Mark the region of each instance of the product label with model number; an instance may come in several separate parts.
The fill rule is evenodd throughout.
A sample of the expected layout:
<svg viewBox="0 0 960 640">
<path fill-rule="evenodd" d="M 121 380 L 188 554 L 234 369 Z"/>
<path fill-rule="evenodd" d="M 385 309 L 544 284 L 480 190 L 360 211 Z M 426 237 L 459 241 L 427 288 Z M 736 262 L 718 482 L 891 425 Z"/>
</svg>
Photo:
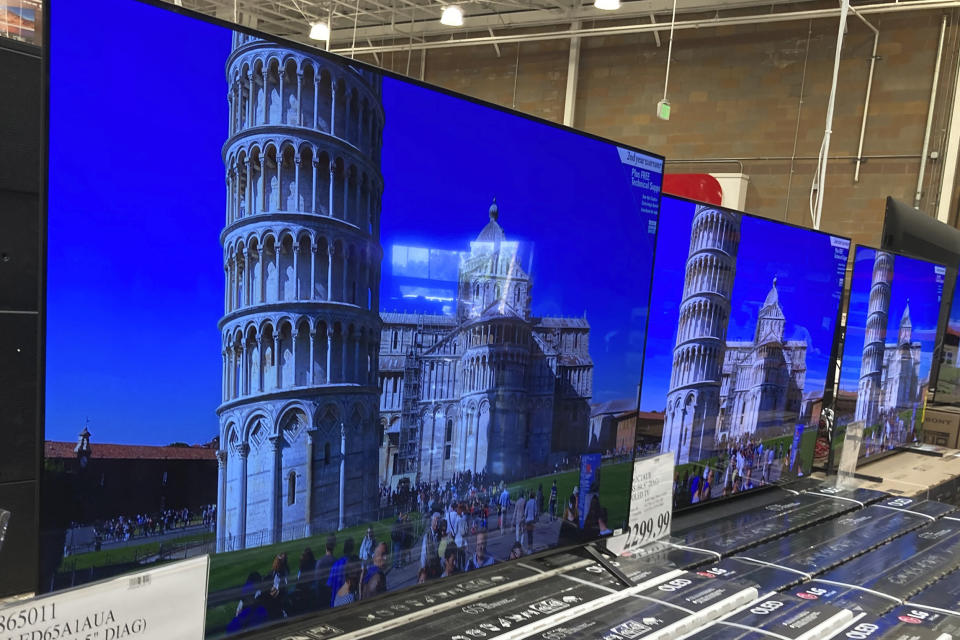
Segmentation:
<svg viewBox="0 0 960 640">
<path fill-rule="evenodd" d="M 0 640 L 165 640 L 176 638 L 201 640 L 204 636 L 206 592 L 209 556 L 164 566 L 147 572 L 117 578 L 0 608 Z"/>
</svg>

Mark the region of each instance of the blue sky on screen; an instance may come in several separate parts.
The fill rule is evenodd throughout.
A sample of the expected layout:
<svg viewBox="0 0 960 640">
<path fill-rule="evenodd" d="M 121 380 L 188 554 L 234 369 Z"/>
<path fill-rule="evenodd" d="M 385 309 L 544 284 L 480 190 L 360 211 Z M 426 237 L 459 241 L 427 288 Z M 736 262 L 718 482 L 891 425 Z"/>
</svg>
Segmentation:
<svg viewBox="0 0 960 640">
<path fill-rule="evenodd" d="M 72 33 L 88 13 L 83 3 L 59 3 L 51 14 L 50 147 L 46 438 L 72 441 L 88 416 L 95 441 L 158 444 L 207 441 L 216 435 L 221 386 L 221 348 L 217 323 L 223 312 L 224 280 L 219 236 L 224 223 L 224 169 L 220 150 L 227 137 L 228 102 L 224 67 L 230 48 L 229 30 L 129 0 L 106 0 L 98 9 L 98 26 L 109 38 Z M 614 146 L 386 77 L 384 81 L 383 197 L 381 235 L 385 256 L 382 292 L 391 287 L 390 256 L 395 245 L 463 252 L 488 221 L 488 205 L 495 195 L 506 235 L 525 243 L 534 281 L 532 295 L 534 315 L 587 316 L 591 326 L 595 402 L 634 395 L 640 375 L 652 249 L 647 216 L 640 210 L 640 194 Z M 402 311 L 420 307 L 384 294 L 381 308 Z"/>
<path fill-rule="evenodd" d="M 808 340 L 805 393 L 822 392 L 832 345 L 847 251 L 833 245 L 828 235 L 745 214 L 742 219 L 736 271 L 727 341 L 753 341 L 757 314 L 776 276 L 780 303 L 786 318 L 785 337 L 789 340 Z M 640 406 L 644 411 L 663 411 L 669 387 L 672 353 L 676 338 L 677 319 L 682 296 L 685 264 L 689 253 L 690 231 L 696 204 L 664 195 L 661 205 L 660 225 L 651 298 L 651 316 Z"/>
</svg>

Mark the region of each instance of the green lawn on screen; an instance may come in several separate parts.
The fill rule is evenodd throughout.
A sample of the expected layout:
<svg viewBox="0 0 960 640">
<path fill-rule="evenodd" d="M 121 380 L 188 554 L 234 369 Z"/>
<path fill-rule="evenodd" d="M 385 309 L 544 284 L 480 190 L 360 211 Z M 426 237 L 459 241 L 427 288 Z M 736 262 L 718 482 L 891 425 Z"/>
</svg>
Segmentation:
<svg viewBox="0 0 960 640">
<path fill-rule="evenodd" d="M 675 472 L 682 480 L 684 473 L 702 469 L 705 465 L 715 470 L 715 476 L 714 483 L 719 482 L 718 475 L 722 475 L 723 470 L 718 468 L 719 460 L 718 456 L 691 463 L 686 463 L 675 467 Z M 809 471 L 809 462 L 813 460 L 817 431 L 813 429 L 806 429 L 801 437 L 799 455 L 801 460 L 806 461 L 805 473 Z M 781 446 L 784 450 L 792 445 L 794 436 L 784 436 L 762 441 L 765 448 Z"/>
<path fill-rule="evenodd" d="M 263 576 L 269 572 L 274 557 L 281 552 L 287 552 L 290 575 L 296 575 L 299 570 L 299 557 L 304 548 L 310 547 L 316 557 L 323 555 L 328 531 L 311 537 L 251 549 L 212 555 L 209 588 L 211 596 L 207 612 L 207 632 L 214 633 L 223 629 L 235 615 L 239 591 L 251 572 L 256 571 Z M 600 503 L 608 509 L 612 524 L 627 519 L 628 507 L 633 463 L 629 461 L 601 466 L 600 477 Z M 579 482 L 579 470 L 563 472 L 534 477 L 507 486 L 513 500 L 520 491 L 535 491 L 542 484 L 544 493 L 544 509 L 548 508 L 549 495 L 553 480 L 558 480 L 558 516 L 562 514 L 563 504 L 572 491 L 577 489 Z M 338 543 L 334 555 L 338 557 L 342 554 L 342 542 L 351 536 L 358 547 L 368 525 L 362 524 L 335 533 Z M 371 524 L 377 540 L 388 540 L 395 518 L 391 517 Z M 415 512 L 409 517 L 418 521 L 421 514 Z M 216 598 L 217 591 L 225 592 L 224 597 Z M 419 522 L 414 522 L 416 530 L 420 531 Z"/>
<path fill-rule="evenodd" d="M 316 557 L 324 553 L 326 539 L 330 532 L 324 532 L 310 537 L 245 550 L 216 554 L 211 557 L 210 593 L 242 586 L 251 572 L 255 571 L 264 575 L 269 572 L 274 556 L 286 551 L 291 575 L 295 575 L 299 569 L 299 556 L 306 547 L 310 547 Z M 600 503 L 607 508 L 612 520 L 626 518 L 629 500 L 629 489 L 632 476 L 632 462 L 625 462 L 600 467 Z M 536 490 L 542 484 L 544 492 L 544 508 L 548 504 L 550 488 L 555 478 L 558 485 L 558 515 L 562 515 L 562 503 L 579 484 L 579 471 L 573 470 L 560 473 L 534 477 L 507 486 L 514 500 L 520 491 Z M 343 540 L 353 537 L 357 550 L 368 525 L 360 524 L 335 533 L 338 543 L 334 555 L 341 556 Z M 371 524 L 377 540 L 387 541 L 395 518 L 390 517 Z M 416 521 L 421 515 L 415 511 L 409 516 Z"/>
<path fill-rule="evenodd" d="M 600 465 L 600 504 L 608 510 L 609 523 L 611 527 L 617 526 L 628 518 L 630 489 L 632 481 L 633 461 Z M 542 485 L 544 496 L 544 510 L 548 509 L 550 491 L 553 481 L 557 480 L 558 494 L 557 516 L 562 516 L 565 504 L 571 494 L 579 489 L 579 469 L 533 477 L 507 485 L 513 500 L 521 489 L 526 492 L 535 491 Z M 580 505 L 581 511 L 584 505 Z"/>
<path fill-rule="evenodd" d="M 193 543 L 210 542 L 214 540 L 215 534 L 211 532 L 202 532 L 188 535 L 159 542 L 146 542 L 142 544 L 77 554 L 65 558 L 61 564 L 59 572 L 64 573 L 72 571 L 114 565 L 135 563 L 160 553 L 161 547 L 168 549 L 173 546 Z"/>
<path fill-rule="evenodd" d="M 208 590 L 209 594 L 206 624 L 208 634 L 223 630 L 236 613 L 236 607 L 240 597 L 239 590 L 245 583 L 249 574 L 254 571 L 265 577 L 269 573 L 275 556 L 282 552 L 287 553 L 290 576 L 296 576 L 300 568 L 299 564 L 300 556 L 304 549 L 310 547 L 317 559 L 324 554 L 327 537 L 332 532 L 324 532 L 310 537 L 249 549 L 212 555 Z M 368 526 L 373 527 L 375 539 L 379 541 L 389 541 L 391 529 L 397 518 L 389 517 L 374 523 L 352 526 L 335 533 L 337 540 L 334 557 L 342 556 L 343 542 L 352 537 L 357 551 Z M 420 513 L 414 512 L 409 515 L 415 530 L 420 526 Z M 221 591 L 225 593 L 218 596 Z"/>
</svg>

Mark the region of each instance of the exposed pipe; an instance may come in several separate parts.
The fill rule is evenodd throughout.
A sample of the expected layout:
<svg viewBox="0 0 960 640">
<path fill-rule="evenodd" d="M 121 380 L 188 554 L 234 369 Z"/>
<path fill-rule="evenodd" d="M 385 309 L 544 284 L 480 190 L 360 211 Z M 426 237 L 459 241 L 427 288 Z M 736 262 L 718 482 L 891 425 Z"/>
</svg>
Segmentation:
<svg viewBox="0 0 960 640">
<path fill-rule="evenodd" d="M 574 126 L 575 111 L 579 72 L 579 66 L 581 43 L 580 37 L 573 37 L 570 42 L 564 104 L 563 120 L 563 124 L 570 127 Z M 579 29 L 581 25 L 580 21 L 575 21 L 572 25 L 572 29 Z"/>
<path fill-rule="evenodd" d="M 811 211 L 814 229 L 819 230 L 821 221 L 830 143 L 840 63 L 848 13 L 850 7 L 849 0 L 841 0 L 839 23 L 831 88 L 828 100 L 824 136 L 819 156 L 818 171 L 811 189 L 816 189 L 816 202 Z"/>
<path fill-rule="evenodd" d="M 806 44 L 798 105 L 798 111 L 795 126 L 795 135 L 791 157 L 790 169 L 788 176 L 788 182 L 784 204 L 784 220 L 787 220 L 789 210 L 790 198 L 792 183 L 795 171 L 795 162 L 797 155 L 798 142 L 804 96 L 805 84 L 809 53 L 812 36 L 812 20 L 808 22 L 808 32 Z"/>
<path fill-rule="evenodd" d="M 355 9 L 353 25 L 353 32 L 351 41 L 350 54 L 351 59 L 355 58 L 355 52 L 357 35 L 358 21 L 360 11 L 359 4 L 360 0 L 357 0 Z"/>
<path fill-rule="evenodd" d="M 951 115 L 948 109 L 941 104 L 935 116 L 934 126 L 931 133 L 931 145 L 940 152 L 941 156 L 946 143 Z M 948 28 L 944 46 L 945 51 L 949 52 L 956 51 L 960 44 L 960 26 L 954 18 L 956 13 L 952 16 L 948 14 Z M 928 167 L 926 180 L 929 185 L 938 185 L 942 184 L 944 165 L 942 161 L 937 163 L 932 167 Z M 945 77 L 954 77 L 956 71 L 955 66 L 959 62 L 955 57 L 948 55 L 941 66 L 941 75 Z M 956 87 L 941 79 L 945 86 L 939 97 L 948 104 L 952 103 Z M 939 204 L 939 189 L 930 189 L 926 207 L 932 212 L 937 209 Z"/>
<path fill-rule="evenodd" d="M 753 161 L 763 162 L 798 161 L 818 161 L 821 156 L 741 156 L 739 157 L 717 158 L 706 158 L 702 159 L 692 158 L 666 158 L 665 163 L 686 163 L 690 164 L 705 163 L 738 163 Z M 902 160 L 919 158 L 920 154 L 875 154 L 863 156 L 865 160 Z M 857 160 L 857 155 L 836 155 L 830 156 L 830 160 Z"/>
<path fill-rule="evenodd" d="M 331 28 L 331 37 L 326 40 L 322 45 L 325 50 L 330 51 L 332 50 L 332 27 L 333 23 L 334 11 L 333 2 L 331 2 L 329 6 L 328 12 L 327 23 Z"/>
<path fill-rule="evenodd" d="M 654 30 L 653 33 L 655 39 L 656 45 L 659 49 L 661 46 L 661 41 L 660 37 L 659 30 Z M 655 14 L 651 12 L 650 16 L 651 24 L 655 24 L 656 22 Z"/>
<path fill-rule="evenodd" d="M 500 44 L 494 43 L 493 45 L 497 58 L 501 58 L 501 51 L 499 45 Z M 488 27 L 488 31 L 491 37 L 495 37 L 492 27 Z"/>
<path fill-rule="evenodd" d="M 650 32 L 664 29 L 661 23 L 649 24 L 629 24 L 524 34 L 518 33 L 495 36 L 481 36 L 452 40 L 434 40 L 410 43 L 383 45 L 372 47 L 357 47 L 353 50 L 357 55 L 391 51 L 402 52 L 411 49 L 430 49 L 540 41 L 561 40 L 579 36 L 584 37 L 611 36 Z M 803 11 L 689 20 L 675 23 L 675 29 L 693 29 L 788 22 L 816 19 L 832 19 L 840 16 L 840 9 L 819 9 Z M 868 15 L 924 10 L 950 10 L 960 8 L 960 0 L 913 0 L 909 2 L 886 2 L 858 7 L 859 14 Z M 340 54 L 350 52 L 350 47 L 331 49 Z"/>
<path fill-rule="evenodd" d="M 413 48 L 410 46 L 413 42 L 414 21 L 415 9 L 411 13 L 411 21 L 410 34 L 407 50 L 407 61 L 405 75 L 410 78 L 410 68 Z M 353 50 L 351 49 L 350 57 L 353 58 L 354 56 Z"/>
<path fill-rule="evenodd" d="M 663 102 L 667 104 L 667 98 L 672 52 L 672 48 L 674 36 L 677 0 L 673 0 L 673 4 L 671 18 L 671 26 L 669 32 L 669 37 L 667 57 L 663 97 Z"/>
<path fill-rule="evenodd" d="M 664 164 L 738 164 L 739 173 L 744 173 L 744 162 L 789 162 L 820 161 L 820 156 L 741 156 L 743 157 L 720 158 L 667 158 Z M 909 160 L 921 158 L 920 154 L 878 154 L 874 155 L 859 156 L 863 161 L 902 160 Z M 834 161 L 856 161 L 858 156 L 851 155 L 836 155 L 829 158 Z"/>
<path fill-rule="evenodd" d="M 942 16 L 939 40 L 928 107 L 928 111 L 923 141 L 918 179 L 914 201 L 914 208 L 919 207 L 922 196 L 924 179 L 927 160 L 938 86 L 947 19 L 947 15 Z"/>
<path fill-rule="evenodd" d="M 380 61 L 380 57 L 378 53 L 373 53 L 372 56 L 373 54 L 374 61 L 377 66 L 382 66 Z M 373 46 L 373 45 L 372 41 L 368 38 L 367 37 L 367 42 L 369 46 Z"/>
<path fill-rule="evenodd" d="M 707 159 L 703 160 L 697 159 L 684 159 L 672 160 L 668 158 L 664 163 L 687 164 L 737 164 L 739 168 L 739 174 L 744 172 L 743 162 L 739 159 Z"/>
<path fill-rule="evenodd" d="M 520 49 L 520 42 L 517 42 L 515 63 L 514 74 L 514 81 L 513 88 L 512 101 L 511 108 L 516 109 L 517 103 L 517 93 L 519 69 Z"/>
<path fill-rule="evenodd" d="M 854 179 L 855 184 L 859 182 L 860 172 L 861 166 L 863 162 L 861 158 L 863 150 L 866 129 L 875 67 L 875 63 L 877 59 L 877 54 L 879 35 L 879 30 L 863 17 L 858 11 L 851 7 L 850 11 L 860 19 L 874 34 L 873 48 L 870 60 L 870 66 L 868 76 L 868 80 L 864 104 L 858 147 L 857 159 L 855 168 Z"/>
<path fill-rule="evenodd" d="M 943 170 L 937 207 L 937 220 L 949 225 L 950 212 L 958 159 L 958 151 L 960 151 L 960 123 L 957 116 L 960 111 L 960 66 L 960 48 L 958 48 L 958 59 L 956 67 L 956 73 L 953 88 L 954 93 L 944 155 Z"/>
</svg>

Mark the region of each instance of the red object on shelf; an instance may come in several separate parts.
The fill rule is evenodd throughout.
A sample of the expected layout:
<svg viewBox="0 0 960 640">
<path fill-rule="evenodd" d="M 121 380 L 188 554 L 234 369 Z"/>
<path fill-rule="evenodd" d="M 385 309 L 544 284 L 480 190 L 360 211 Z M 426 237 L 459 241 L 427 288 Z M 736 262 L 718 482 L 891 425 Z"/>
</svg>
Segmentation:
<svg viewBox="0 0 960 640">
<path fill-rule="evenodd" d="M 716 178 L 708 174 L 665 174 L 662 189 L 664 193 L 687 198 L 711 204 L 721 205 L 723 193 L 721 185 Z"/>
</svg>

